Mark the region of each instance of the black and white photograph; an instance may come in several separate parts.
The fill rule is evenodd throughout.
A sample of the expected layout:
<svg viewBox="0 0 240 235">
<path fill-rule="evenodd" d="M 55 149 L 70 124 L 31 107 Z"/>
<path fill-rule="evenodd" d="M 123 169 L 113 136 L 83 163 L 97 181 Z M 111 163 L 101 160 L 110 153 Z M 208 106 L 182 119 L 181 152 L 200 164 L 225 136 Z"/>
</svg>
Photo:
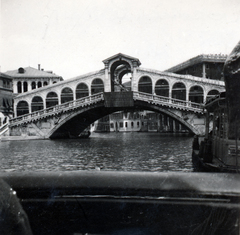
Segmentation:
<svg viewBox="0 0 240 235">
<path fill-rule="evenodd" d="M 1 17 L 0 24 L 1 35 L 0 80 L 0 235 L 240 235 L 240 17 L 240 2 L 235 0 L 45 0 L 0 0 Z"/>
</svg>

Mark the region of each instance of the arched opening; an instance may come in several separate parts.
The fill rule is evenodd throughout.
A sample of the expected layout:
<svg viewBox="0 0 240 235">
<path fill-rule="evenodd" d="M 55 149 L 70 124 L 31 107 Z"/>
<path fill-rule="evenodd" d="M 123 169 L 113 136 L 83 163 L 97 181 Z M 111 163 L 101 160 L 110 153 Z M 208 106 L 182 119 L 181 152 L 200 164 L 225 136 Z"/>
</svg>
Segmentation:
<svg viewBox="0 0 240 235">
<path fill-rule="evenodd" d="M 48 84 L 47 80 L 46 82 L 45 80 L 43 83 L 43 86 L 47 86 Z"/>
<path fill-rule="evenodd" d="M 27 102 L 25 101 L 20 101 L 19 103 L 18 101 L 17 108 L 17 116 L 21 116 L 29 113 L 29 106 Z"/>
<path fill-rule="evenodd" d="M 61 104 L 72 101 L 73 99 L 73 92 L 71 88 L 66 87 L 66 88 L 63 89 L 61 93 Z"/>
<path fill-rule="evenodd" d="M 190 88 L 189 95 L 189 101 L 196 103 L 203 103 L 204 94 L 203 92 L 203 88 L 199 86 L 194 86 Z"/>
<path fill-rule="evenodd" d="M 46 101 L 46 108 L 52 107 L 53 106 L 58 105 L 58 95 L 54 92 L 50 92 L 47 94 Z"/>
<path fill-rule="evenodd" d="M 174 84 L 172 90 L 172 98 L 182 100 L 186 100 L 186 89 L 185 85 L 182 82 L 178 82 Z"/>
<path fill-rule="evenodd" d="M 207 93 L 206 100 L 207 101 L 211 99 L 217 95 L 219 95 L 220 92 L 219 91 L 214 89 L 215 90 L 211 90 Z"/>
<path fill-rule="evenodd" d="M 102 80 L 98 78 L 97 78 L 92 81 L 91 90 L 91 95 L 96 94 L 102 92 L 104 92 L 104 85 Z"/>
<path fill-rule="evenodd" d="M 124 89 L 128 90 L 126 91 L 131 91 L 132 89 L 132 73 L 130 72 L 127 72 L 120 74 L 121 83 Z"/>
<path fill-rule="evenodd" d="M 17 84 L 17 91 L 18 93 L 22 93 L 22 83 L 19 81 Z"/>
<path fill-rule="evenodd" d="M 140 78 L 138 85 L 138 91 L 141 92 L 152 94 L 152 82 L 151 78 L 147 76 L 144 76 Z"/>
<path fill-rule="evenodd" d="M 28 90 L 28 84 L 25 80 L 23 83 L 23 92 L 27 92 Z"/>
<path fill-rule="evenodd" d="M 36 96 L 34 97 L 33 98 L 31 104 L 31 112 L 33 112 L 41 110 L 44 108 L 43 103 L 43 101 L 41 97 L 40 96 Z"/>
<path fill-rule="evenodd" d="M 76 90 L 76 99 L 78 99 L 84 97 L 89 96 L 89 91 L 88 87 L 85 83 L 81 83 L 77 85 Z"/>
<path fill-rule="evenodd" d="M 160 96 L 169 97 L 169 83 L 164 79 L 159 79 L 156 84 L 155 87 L 155 94 Z"/>
<path fill-rule="evenodd" d="M 40 88 L 42 87 L 42 83 L 39 81 L 37 84 L 39 89 Z"/>
<path fill-rule="evenodd" d="M 111 81 L 111 91 L 115 91 L 116 92 L 124 90 L 126 90 L 126 88 L 127 87 L 123 86 L 123 82 L 122 80 L 124 75 L 129 74 L 131 74 L 127 76 L 133 77 L 132 76 L 131 67 L 127 61 L 123 60 L 119 60 L 115 62 L 114 62 L 111 67 L 110 71 Z"/>
<path fill-rule="evenodd" d="M 32 89 L 32 90 L 36 89 L 36 82 L 34 80 L 31 85 Z"/>
</svg>

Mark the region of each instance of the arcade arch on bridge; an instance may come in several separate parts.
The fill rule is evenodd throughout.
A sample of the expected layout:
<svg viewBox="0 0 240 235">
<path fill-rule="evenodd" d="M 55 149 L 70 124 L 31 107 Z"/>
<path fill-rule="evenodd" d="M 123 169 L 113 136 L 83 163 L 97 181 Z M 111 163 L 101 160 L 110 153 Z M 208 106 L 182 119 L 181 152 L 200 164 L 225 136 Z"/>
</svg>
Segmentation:
<svg viewBox="0 0 240 235">
<path fill-rule="evenodd" d="M 206 100 L 207 102 L 209 100 L 220 93 L 218 90 L 214 89 L 212 90 L 211 90 L 207 93 Z"/>
<path fill-rule="evenodd" d="M 159 79 L 159 81 L 158 79 L 155 85 L 155 94 L 160 96 L 169 97 L 169 84 L 167 80 L 163 79 Z"/>
<path fill-rule="evenodd" d="M 172 98 L 182 100 L 184 100 L 185 102 L 186 98 L 186 88 L 185 84 L 181 82 L 178 82 L 174 84 L 172 88 Z"/>
<path fill-rule="evenodd" d="M 200 86 L 199 86 L 195 85 L 197 86 L 192 86 L 189 91 L 189 100 L 190 102 L 199 103 L 203 103 L 204 99 L 204 92 L 202 87 Z"/>
<path fill-rule="evenodd" d="M 138 87 L 138 91 L 140 92 L 149 93 L 147 94 L 152 94 L 152 80 L 151 78 L 147 76 L 144 76 L 139 79 Z"/>
<path fill-rule="evenodd" d="M 78 84 L 76 88 L 76 99 L 82 98 L 88 96 L 89 96 L 89 91 L 88 86 L 84 83 L 82 82 Z"/>
<path fill-rule="evenodd" d="M 98 94 L 96 93 L 104 92 L 104 84 L 102 80 L 103 79 L 97 78 L 93 80 L 91 86 L 91 95 Z"/>
<path fill-rule="evenodd" d="M 59 104 L 58 97 L 57 93 L 55 92 L 49 92 L 46 97 L 46 108 L 48 108 Z"/>
<path fill-rule="evenodd" d="M 24 115 L 29 113 L 29 106 L 27 101 L 19 101 L 17 105 L 17 117 L 20 116 Z"/>
<path fill-rule="evenodd" d="M 62 89 L 61 94 L 61 104 L 72 101 L 73 99 L 73 90 L 71 89 L 72 88 L 66 87 Z"/>
<path fill-rule="evenodd" d="M 36 97 L 33 97 L 31 104 L 31 112 L 33 112 L 41 110 L 44 108 L 43 100 L 42 97 L 38 96 L 34 96 Z"/>
</svg>

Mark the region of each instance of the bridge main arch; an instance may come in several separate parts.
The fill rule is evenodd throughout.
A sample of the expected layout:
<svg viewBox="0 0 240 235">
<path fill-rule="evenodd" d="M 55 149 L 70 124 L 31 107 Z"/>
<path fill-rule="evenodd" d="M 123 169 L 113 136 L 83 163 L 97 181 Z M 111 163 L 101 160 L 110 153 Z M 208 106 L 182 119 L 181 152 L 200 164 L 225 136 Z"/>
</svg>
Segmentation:
<svg viewBox="0 0 240 235">
<path fill-rule="evenodd" d="M 50 131 L 47 137 L 52 139 L 59 138 L 67 138 L 76 137 L 86 128 L 97 120 L 105 116 L 109 115 L 118 111 L 132 111 L 147 110 L 152 111 L 169 116 L 170 117 L 188 129 L 190 133 L 199 134 L 198 130 L 186 120 L 181 116 L 177 115 L 173 110 L 162 107 L 153 103 L 149 103 L 148 101 L 134 101 L 134 105 L 130 107 L 106 107 L 105 103 L 103 102 L 96 103 L 92 105 L 86 106 L 79 110 L 68 113 L 62 114 L 62 117 Z"/>
</svg>

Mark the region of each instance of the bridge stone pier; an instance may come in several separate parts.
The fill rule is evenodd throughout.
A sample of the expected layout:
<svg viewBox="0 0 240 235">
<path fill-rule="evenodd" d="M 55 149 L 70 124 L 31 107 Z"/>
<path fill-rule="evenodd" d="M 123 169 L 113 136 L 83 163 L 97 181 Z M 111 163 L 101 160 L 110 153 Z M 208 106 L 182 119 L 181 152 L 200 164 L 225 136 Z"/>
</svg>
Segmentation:
<svg viewBox="0 0 240 235">
<path fill-rule="evenodd" d="M 10 120 L 9 128 L 11 136 L 38 136 L 42 138 L 61 138 L 76 137 L 87 127 L 92 123 L 100 118 L 117 111 L 125 110 L 149 110 L 165 114 L 176 120 L 186 127 L 194 134 L 203 134 L 204 128 L 204 120 L 202 104 L 208 99 L 220 92 L 225 90 L 224 82 L 204 78 L 194 77 L 190 75 L 179 75 L 167 72 L 162 72 L 155 70 L 140 68 L 141 63 L 139 59 L 120 53 L 102 61 L 104 64 L 104 69 L 70 79 L 34 90 L 17 95 L 14 99 L 14 118 Z M 128 76 L 129 82 L 127 86 L 123 81 Z"/>
</svg>

